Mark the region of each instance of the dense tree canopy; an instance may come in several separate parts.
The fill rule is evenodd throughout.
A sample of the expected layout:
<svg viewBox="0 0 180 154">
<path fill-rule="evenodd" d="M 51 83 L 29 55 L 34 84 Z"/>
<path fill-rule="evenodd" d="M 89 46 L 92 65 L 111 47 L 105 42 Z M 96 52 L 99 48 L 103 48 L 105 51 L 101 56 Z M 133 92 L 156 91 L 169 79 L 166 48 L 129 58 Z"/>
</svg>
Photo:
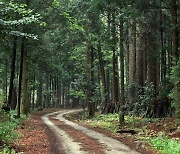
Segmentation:
<svg viewBox="0 0 180 154">
<path fill-rule="evenodd" d="M 0 0 L 0 91 L 12 109 L 22 109 L 22 113 L 26 113 L 30 112 L 30 108 L 61 107 L 81 105 L 83 108 L 87 107 L 89 116 L 94 116 L 96 109 L 100 109 L 103 113 L 109 113 L 120 112 L 120 122 L 123 123 L 125 114 L 134 114 L 150 117 L 161 117 L 175 114 L 179 116 L 179 112 L 178 108 L 179 104 L 179 67 L 180 43 L 179 39 L 180 1 L 176 0 L 162 0 L 158 1 L 154 0 L 50 0 L 38 0 L 34 1 L 26 0 L 22 0 L 18 1 L 14 0 Z M 20 114 L 20 110 L 18 110 L 18 115 Z"/>
</svg>

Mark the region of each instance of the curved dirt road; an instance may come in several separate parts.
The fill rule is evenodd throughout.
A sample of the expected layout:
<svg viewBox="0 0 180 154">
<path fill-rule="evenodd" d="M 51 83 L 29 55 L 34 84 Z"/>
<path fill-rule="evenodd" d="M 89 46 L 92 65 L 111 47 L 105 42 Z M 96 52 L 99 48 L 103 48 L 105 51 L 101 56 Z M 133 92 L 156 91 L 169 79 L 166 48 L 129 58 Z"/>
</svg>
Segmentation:
<svg viewBox="0 0 180 154">
<path fill-rule="evenodd" d="M 89 154 L 93 153 L 104 154 L 137 154 L 139 153 L 131 149 L 127 146 L 121 143 L 121 142 L 117 140 L 100 133 L 85 127 L 78 125 L 78 124 L 68 120 L 63 117 L 63 115 L 74 112 L 77 112 L 81 110 L 69 110 L 67 111 L 63 110 L 65 111 L 60 111 L 46 114 L 42 116 L 42 119 L 45 123 L 54 133 L 62 144 L 63 146 L 63 150 L 68 154 Z M 84 148 L 85 147 L 87 143 L 78 140 L 79 137 L 80 136 L 76 134 L 81 134 L 81 138 L 83 138 L 85 142 L 88 137 L 90 141 L 91 140 L 92 147 L 93 149 L 93 144 L 98 145 L 100 145 L 96 148 L 101 150 L 91 152 L 91 149 L 90 151 Z M 87 145 L 90 146 L 91 148 L 91 145 Z M 67 126 L 66 127 L 66 128 L 63 127 Z"/>
</svg>

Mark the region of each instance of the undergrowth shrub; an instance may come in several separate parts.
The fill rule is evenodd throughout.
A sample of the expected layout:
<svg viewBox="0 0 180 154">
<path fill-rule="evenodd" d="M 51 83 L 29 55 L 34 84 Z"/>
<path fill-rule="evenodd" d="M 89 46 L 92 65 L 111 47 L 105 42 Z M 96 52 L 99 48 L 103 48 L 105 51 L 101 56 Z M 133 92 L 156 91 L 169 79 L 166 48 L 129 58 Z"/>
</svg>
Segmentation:
<svg viewBox="0 0 180 154">
<path fill-rule="evenodd" d="M 18 138 L 19 135 L 15 130 L 20 123 L 24 120 L 25 120 L 26 117 L 23 114 L 20 119 L 15 119 L 13 116 L 15 111 L 12 111 L 8 113 L 4 112 L 6 111 L 0 110 L 0 119 L 1 117 L 0 122 L 0 141 L 4 143 L 9 143 L 13 141 L 14 139 Z"/>
<path fill-rule="evenodd" d="M 132 106 L 130 110 L 130 112 L 132 115 L 136 115 L 145 117 L 149 117 L 151 113 L 151 110 L 152 106 L 154 103 L 156 99 L 156 95 L 155 88 L 153 83 L 146 83 L 144 87 L 140 87 L 136 84 L 133 84 L 129 86 L 130 90 L 129 88 L 131 94 L 133 97 L 133 102 Z M 127 105 L 128 107 L 128 104 Z"/>
<path fill-rule="evenodd" d="M 175 112 L 175 116 L 178 118 L 180 118 L 180 58 L 178 62 L 176 66 L 175 64 L 173 68 L 172 66 L 171 76 L 170 77 L 170 81 L 174 86 L 174 87 L 171 92 L 169 96 L 172 98 L 172 107 L 174 108 Z"/>
<path fill-rule="evenodd" d="M 0 92 L 0 109 L 2 107 L 3 103 L 3 96 Z"/>
</svg>

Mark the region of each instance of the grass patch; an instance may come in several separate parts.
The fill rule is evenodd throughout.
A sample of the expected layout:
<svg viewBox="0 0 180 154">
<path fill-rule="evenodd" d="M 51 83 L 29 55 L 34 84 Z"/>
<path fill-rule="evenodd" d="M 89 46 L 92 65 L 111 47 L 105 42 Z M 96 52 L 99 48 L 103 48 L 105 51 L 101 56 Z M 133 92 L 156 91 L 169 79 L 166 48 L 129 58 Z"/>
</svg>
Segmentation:
<svg viewBox="0 0 180 154">
<path fill-rule="evenodd" d="M 120 128 L 118 127 L 122 127 L 126 129 L 132 129 L 138 131 L 136 132 L 144 130 L 145 131 L 148 124 L 152 122 L 159 121 L 159 119 L 152 119 L 144 118 L 140 117 L 126 116 L 125 117 L 126 124 L 122 126 L 119 125 L 119 114 L 96 114 L 96 116 L 92 118 L 88 118 L 84 112 L 84 116 L 81 112 L 81 117 L 78 117 L 79 120 L 86 123 L 91 126 L 96 127 L 101 127 L 113 132 L 116 133 L 116 131 Z"/>
<path fill-rule="evenodd" d="M 86 121 L 90 126 L 97 127 L 101 127 L 106 129 L 107 130 L 111 131 L 115 133 L 118 129 L 119 128 L 118 123 L 118 114 L 109 114 L 105 115 L 96 115 L 94 118 L 86 120 Z"/>
<path fill-rule="evenodd" d="M 18 134 L 15 130 L 18 126 L 19 125 L 27 118 L 23 115 L 20 115 L 22 116 L 18 119 L 15 119 L 13 116 L 15 111 L 11 111 L 10 113 L 3 113 L 3 111 L 0 111 L 1 112 L 1 116 L 6 118 L 2 118 L 2 120 L 0 120 L 0 141 L 4 143 L 11 143 L 13 140 L 18 138 L 20 134 Z"/>
<path fill-rule="evenodd" d="M 119 123 L 119 114 L 107 114 L 105 115 L 96 113 L 95 117 L 91 118 L 88 118 L 87 114 L 84 112 L 80 112 L 82 113 L 78 113 L 75 115 L 71 115 L 69 116 L 73 118 L 71 119 L 77 119 L 82 122 L 93 127 L 96 127 L 103 128 L 114 133 L 116 133 L 120 128 L 130 130 L 134 130 L 138 133 L 134 137 L 143 142 L 149 143 L 154 149 L 158 150 L 164 154 L 179 154 L 180 152 L 180 144 L 179 140 L 170 139 L 162 133 L 158 133 L 153 131 L 148 128 L 149 125 L 153 123 L 161 124 L 164 119 L 152 118 L 135 117 L 131 116 L 125 116 L 125 120 L 126 124 L 124 126 L 120 126 Z"/>
<path fill-rule="evenodd" d="M 17 153 L 14 149 L 12 149 L 8 146 L 7 145 L 3 145 L 3 147 L 1 151 L 0 150 L 0 154 L 22 154 L 22 151 L 21 153 Z"/>
<path fill-rule="evenodd" d="M 169 138 L 165 136 L 160 136 L 162 137 L 156 137 L 149 140 L 153 148 L 154 148 L 160 151 L 164 154 L 180 154 L 180 141 L 176 140 L 170 139 Z"/>
<path fill-rule="evenodd" d="M 2 110 L 0 110 L 0 143 L 1 145 L 0 150 L 0 154 L 13 154 L 16 152 L 12 149 L 10 149 L 10 147 L 6 145 L 12 143 L 13 143 L 14 140 L 19 138 L 22 135 L 18 133 L 17 132 L 15 129 L 17 129 L 17 128 L 26 118 L 26 116 L 24 115 L 20 115 L 22 116 L 18 119 L 15 119 L 14 116 L 16 113 L 16 111 L 11 111 L 8 113 L 7 113 Z"/>
</svg>

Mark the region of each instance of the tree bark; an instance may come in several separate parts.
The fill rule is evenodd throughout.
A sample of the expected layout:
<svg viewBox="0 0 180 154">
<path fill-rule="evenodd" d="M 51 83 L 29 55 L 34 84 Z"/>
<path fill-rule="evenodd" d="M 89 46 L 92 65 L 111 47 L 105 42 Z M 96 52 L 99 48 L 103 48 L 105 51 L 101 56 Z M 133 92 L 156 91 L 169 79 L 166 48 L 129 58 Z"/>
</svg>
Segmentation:
<svg viewBox="0 0 180 154">
<path fill-rule="evenodd" d="M 141 39 L 141 32 L 140 25 L 138 22 L 136 25 L 136 84 L 137 82 L 138 86 L 143 87 L 144 82 L 143 81 L 143 52 L 141 42 L 142 37 Z"/>
<path fill-rule="evenodd" d="M 57 76 L 57 95 L 58 107 L 61 105 L 61 83 L 60 78 L 61 77 Z"/>
<path fill-rule="evenodd" d="M 29 106 L 28 91 L 28 81 L 27 72 L 28 68 L 27 63 L 27 51 L 28 50 L 24 49 L 23 64 L 23 69 L 22 74 L 23 72 L 22 77 L 22 102 L 21 109 L 23 114 L 27 115 L 29 111 Z"/>
<path fill-rule="evenodd" d="M 19 84 L 18 95 L 17 110 L 17 117 L 20 118 L 20 112 L 21 100 L 21 96 L 22 82 L 23 67 L 24 55 L 25 50 L 24 52 L 25 49 L 25 39 L 23 36 L 21 46 L 21 58 L 20 63 L 20 67 L 19 71 L 20 69 L 19 76 Z"/>
<path fill-rule="evenodd" d="M 94 65 L 94 48 L 91 44 L 91 50 L 90 48 L 91 52 L 90 50 L 91 54 L 90 52 L 91 56 L 90 59 L 91 57 L 91 70 L 90 68 L 91 72 L 91 88 L 90 86 L 91 90 L 91 111 L 90 115 L 93 116 L 95 115 L 95 103 L 93 99 L 92 98 L 93 95 L 95 91 L 94 87 L 95 89 L 95 84 L 94 86 L 95 83 L 94 70 L 95 72 L 94 68 L 95 70 Z"/>
<path fill-rule="evenodd" d="M 92 50 L 91 52 L 91 47 L 90 43 L 87 43 L 86 58 L 86 77 L 87 81 L 86 90 L 86 102 L 88 106 L 88 113 L 90 117 L 94 116 L 94 112 L 95 114 L 93 107 L 93 103 L 91 99 L 92 95 L 92 91 L 91 86 L 92 77 L 91 74 L 92 76 L 91 67 L 92 67 L 91 64 L 91 54 Z"/>
<path fill-rule="evenodd" d="M 39 85 L 38 83 L 37 97 L 37 105 L 36 103 L 37 108 L 42 108 L 43 107 L 42 100 L 42 92 L 43 88 L 42 85 L 43 87 L 42 79 L 39 75 L 38 79 Z"/>
<path fill-rule="evenodd" d="M 136 66 L 136 25 L 134 21 L 133 22 L 131 18 L 129 29 L 129 83 L 130 89 L 128 91 L 129 95 L 128 93 L 129 97 L 129 103 L 131 107 L 133 103 L 134 88 L 132 88 L 132 86 L 135 82 Z"/>
<path fill-rule="evenodd" d="M 65 107 L 65 88 L 63 83 L 62 86 L 62 106 Z"/>
<path fill-rule="evenodd" d="M 8 65 L 6 59 L 5 61 L 4 68 L 3 81 L 3 95 L 6 103 L 7 100 L 8 102 L 7 97 L 7 86 L 8 72 Z"/>
<path fill-rule="evenodd" d="M 15 37 L 13 43 L 12 57 L 11 70 L 10 84 L 9 89 L 8 101 L 8 105 L 11 109 L 11 104 L 13 92 L 14 83 L 15 73 L 15 69 L 16 59 L 16 55 L 17 41 L 17 37 Z"/>
<path fill-rule="evenodd" d="M 32 110 L 34 110 L 35 104 L 35 88 L 36 76 L 34 74 L 33 79 L 33 83 L 32 96 Z"/>
<path fill-rule="evenodd" d="M 45 105 L 47 109 L 49 107 L 50 99 L 49 92 L 50 94 L 49 84 L 50 86 L 49 82 L 50 78 L 49 80 L 49 73 L 46 73 L 46 105 Z"/>
<path fill-rule="evenodd" d="M 171 0 L 172 6 L 172 24 L 173 28 L 172 33 L 172 54 L 175 61 L 176 62 L 178 61 L 179 55 L 178 49 L 179 45 L 178 44 L 179 40 L 178 35 L 178 17 L 177 12 L 178 8 L 177 4 L 177 0 Z"/>
<path fill-rule="evenodd" d="M 98 52 L 99 65 L 100 67 L 101 77 L 103 89 L 103 95 L 104 101 L 103 106 L 104 110 L 103 108 L 103 114 L 105 111 L 106 106 L 107 108 L 107 102 L 108 104 L 107 99 L 107 90 L 106 81 L 105 72 L 104 65 L 104 61 L 102 56 L 101 45 L 100 40 L 98 43 L 98 48 L 97 46 L 98 50 L 97 48 Z"/>
<path fill-rule="evenodd" d="M 118 102 L 118 66 L 117 62 L 116 47 L 116 29 L 115 16 L 115 12 L 113 12 L 112 15 L 112 27 L 111 31 L 112 35 L 112 47 L 113 55 L 112 59 L 113 69 L 112 84 L 113 88 L 112 93 L 113 97 L 112 95 L 112 104 L 110 112 L 113 113 L 115 110 L 117 106 L 116 106 Z"/>
<path fill-rule="evenodd" d="M 17 93 L 15 85 L 13 88 L 12 100 L 11 103 L 11 109 L 14 110 L 16 109 L 17 101 Z"/>
<path fill-rule="evenodd" d="M 120 19 L 120 70 L 121 84 L 121 88 L 120 103 L 120 110 L 119 119 L 119 123 L 122 124 L 124 123 L 124 100 L 125 102 L 124 93 L 124 49 L 123 45 L 124 41 L 123 28 L 123 19 Z"/>
</svg>

